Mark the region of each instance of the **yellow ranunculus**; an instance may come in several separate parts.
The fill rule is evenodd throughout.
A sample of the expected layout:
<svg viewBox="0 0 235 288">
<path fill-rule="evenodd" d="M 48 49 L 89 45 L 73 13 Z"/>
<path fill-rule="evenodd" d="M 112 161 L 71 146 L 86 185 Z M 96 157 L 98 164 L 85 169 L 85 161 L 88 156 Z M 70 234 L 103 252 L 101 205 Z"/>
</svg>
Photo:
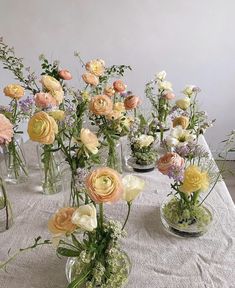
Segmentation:
<svg viewBox="0 0 235 288">
<path fill-rule="evenodd" d="M 183 110 L 186 110 L 190 105 L 190 99 L 185 97 L 185 98 L 177 100 L 176 102 L 176 106 Z"/>
<path fill-rule="evenodd" d="M 98 148 L 100 145 L 99 141 L 98 140 L 97 136 L 88 129 L 82 128 L 80 134 L 80 139 L 82 143 L 88 151 L 89 151 L 93 154 L 97 154 L 98 152 Z"/>
<path fill-rule="evenodd" d="M 29 121 L 28 126 L 28 133 L 31 140 L 43 144 L 51 144 L 55 141 L 55 136 L 58 132 L 58 127 L 53 117 L 50 116 L 46 113 L 42 111 L 35 114 L 32 117 Z"/>
<path fill-rule="evenodd" d="M 198 191 L 204 191 L 208 189 L 209 185 L 209 178 L 207 172 L 202 172 L 198 166 L 194 165 L 189 165 L 191 166 L 187 167 L 184 173 L 184 178 L 183 183 L 180 187 L 180 191 L 189 194 Z"/>
<path fill-rule="evenodd" d="M 24 94 L 24 88 L 17 84 L 10 84 L 6 86 L 3 91 L 5 95 L 9 97 L 17 100 L 21 98 Z"/>
<path fill-rule="evenodd" d="M 51 116 L 56 120 L 61 121 L 65 118 L 65 112 L 61 110 L 56 110 L 54 111 L 50 111 L 49 114 Z"/>
<path fill-rule="evenodd" d="M 93 74 L 98 77 L 103 75 L 105 70 L 105 62 L 101 59 L 95 59 L 97 60 L 92 60 L 87 63 L 86 66 L 85 65 L 87 71 Z"/>
<path fill-rule="evenodd" d="M 51 92 L 52 91 L 58 91 L 62 89 L 61 85 L 59 81 L 53 77 L 48 75 L 43 75 L 41 81 L 43 85 L 43 87 L 47 90 Z"/>
</svg>

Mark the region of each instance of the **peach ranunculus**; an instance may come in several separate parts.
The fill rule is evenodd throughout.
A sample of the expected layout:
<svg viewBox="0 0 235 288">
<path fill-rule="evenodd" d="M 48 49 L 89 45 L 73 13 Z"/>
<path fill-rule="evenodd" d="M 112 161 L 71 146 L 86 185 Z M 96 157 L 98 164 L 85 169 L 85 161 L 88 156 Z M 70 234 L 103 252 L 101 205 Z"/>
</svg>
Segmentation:
<svg viewBox="0 0 235 288">
<path fill-rule="evenodd" d="M 104 94 L 110 97 L 112 97 L 115 93 L 115 91 L 113 87 L 111 86 L 106 86 L 104 90 Z"/>
<path fill-rule="evenodd" d="M 205 191 L 208 189 L 209 185 L 209 178 L 207 172 L 202 172 L 198 166 L 194 165 L 190 165 L 185 169 L 184 176 L 183 184 L 179 188 L 181 192 L 188 194 L 199 191 Z"/>
<path fill-rule="evenodd" d="M 28 126 L 28 133 L 31 140 L 43 144 L 51 144 L 55 141 L 55 136 L 58 132 L 58 128 L 57 124 L 53 118 L 46 113 L 42 111 L 33 115 L 29 121 Z"/>
<path fill-rule="evenodd" d="M 127 96 L 124 101 L 124 105 L 126 110 L 131 110 L 137 108 L 140 103 L 140 101 L 139 97 L 134 95 L 129 95 L 131 96 Z"/>
<path fill-rule="evenodd" d="M 116 92 L 121 93 L 125 91 L 127 86 L 124 84 L 122 80 L 117 80 L 113 83 L 113 87 Z"/>
<path fill-rule="evenodd" d="M 57 212 L 56 212 L 48 222 L 48 228 L 51 233 L 56 234 L 66 234 L 74 232 L 77 228 L 77 224 L 76 226 L 72 221 L 72 217 L 74 212 L 75 212 L 76 208 L 70 207 L 64 207 L 66 208 L 62 208 Z"/>
<path fill-rule="evenodd" d="M 47 108 L 52 107 L 57 105 L 55 98 L 49 93 L 44 93 L 43 92 L 35 94 L 34 99 L 35 105 L 40 108 Z"/>
<path fill-rule="evenodd" d="M 7 143 L 11 142 L 13 135 L 13 126 L 8 118 L 4 117 L 6 116 L 2 114 L 0 114 L 0 145 L 9 144 Z"/>
<path fill-rule="evenodd" d="M 173 123 L 173 127 L 180 126 L 182 126 L 183 129 L 186 129 L 188 127 L 189 123 L 189 118 L 185 116 L 181 116 L 174 118 Z"/>
<path fill-rule="evenodd" d="M 95 59 L 97 60 L 92 60 L 87 63 L 86 66 L 85 65 L 87 71 L 93 74 L 98 77 L 103 75 L 105 70 L 105 64 L 104 60 L 100 59 Z"/>
<path fill-rule="evenodd" d="M 113 103 L 110 98 L 106 95 L 97 95 L 93 97 L 92 98 L 90 102 L 89 107 L 89 108 L 92 113 L 96 115 L 107 115 L 111 113 L 113 109 Z"/>
<path fill-rule="evenodd" d="M 80 134 L 80 139 L 82 143 L 88 151 L 92 153 L 93 154 L 97 154 L 98 152 L 98 148 L 100 145 L 99 141 L 98 140 L 97 136 L 88 129 L 82 128 Z"/>
<path fill-rule="evenodd" d="M 46 90 L 50 92 L 54 91 L 58 91 L 62 89 L 61 85 L 59 81 L 53 77 L 48 75 L 43 75 L 41 79 L 41 82 L 43 86 Z"/>
<path fill-rule="evenodd" d="M 123 187 L 120 175 L 114 170 L 110 168 L 106 167 L 102 167 L 95 170 L 91 173 L 88 176 L 86 180 L 86 187 L 89 195 L 92 200 L 97 203 L 103 203 L 108 202 L 112 203 L 119 200 L 121 198 L 123 191 Z"/>
<path fill-rule="evenodd" d="M 83 79 L 85 83 L 90 85 L 97 86 L 99 83 L 99 78 L 93 74 L 88 72 L 87 72 L 82 75 L 82 79 Z"/>
<path fill-rule="evenodd" d="M 6 86 L 3 91 L 5 95 L 9 97 L 17 100 L 21 98 L 23 95 L 24 97 L 24 88 L 18 84 L 10 84 Z"/>
<path fill-rule="evenodd" d="M 60 73 L 58 73 L 60 78 L 64 80 L 71 80 L 72 79 L 72 75 L 67 69 L 63 69 L 58 72 Z"/>
<path fill-rule="evenodd" d="M 170 91 L 165 91 L 165 93 L 163 93 L 163 98 L 165 98 L 167 100 L 171 100 L 175 98 L 176 97 L 174 93 Z"/>
<path fill-rule="evenodd" d="M 158 160 L 157 165 L 158 170 L 162 173 L 162 174 L 167 175 L 170 170 L 171 170 L 173 166 L 179 168 L 183 167 L 184 163 L 185 163 L 184 159 L 177 154 L 178 153 L 168 152 Z"/>
</svg>

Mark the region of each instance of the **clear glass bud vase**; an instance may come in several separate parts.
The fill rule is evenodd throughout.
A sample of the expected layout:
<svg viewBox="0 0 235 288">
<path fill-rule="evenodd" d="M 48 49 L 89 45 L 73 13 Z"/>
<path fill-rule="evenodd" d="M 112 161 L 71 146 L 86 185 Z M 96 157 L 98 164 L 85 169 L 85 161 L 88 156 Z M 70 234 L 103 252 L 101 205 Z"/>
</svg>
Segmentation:
<svg viewBox="0 0 235 288">
<path fill-rule="evenodd" d="M 101 152 L 101 165 L 109 167 L 115 170 L 120 173 L 122 173 L 122 151 L 121 142 L 116 140 L 110 145 L 110 144 L 101 149 L 100 154 Z"/>
<path fill-rule="evenodd" d="M 4 146 L 3 148 L 5 161 L 6 169 L 6 176 L 5 180 L 7 183 L 16 184 L 23 183 L 27 181 L 28 177 L 28 170 L 24 152 L 23 141 L 22 137 L 19 135 L 15 135 L 12 140 L 9 144 Z"/>
<path fill-rule="evenodd" d="M 0 232 L 3 232 L 9 229 L 13 224 L 13 217 L 11 205 L 10 201 L 8 198 L 5 184 L 0 174 Z"/>
<path fill-rule="evenodd" d="M 53 152 L 54 148 L 53 149 L 53 145 L 38 145 L 38 156 L 41 175 L 42 186 L 43 190 L 43 194 L 50 195 L 58 193 L 62 191 L 62 174 L 60 168 L 60 157 L 57 157 L 57 152 Z"/>
</svg>

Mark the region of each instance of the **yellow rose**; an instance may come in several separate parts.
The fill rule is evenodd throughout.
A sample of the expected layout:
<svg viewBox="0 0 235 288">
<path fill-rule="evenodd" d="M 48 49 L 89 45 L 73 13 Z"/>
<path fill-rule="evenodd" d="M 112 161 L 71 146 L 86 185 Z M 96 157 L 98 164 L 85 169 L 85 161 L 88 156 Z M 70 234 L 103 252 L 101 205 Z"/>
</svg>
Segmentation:
<svg viewBox="0 0 235 288">
<path fill-rule="evenodd" d="M 180 187 L 180 191 L 189 194 L 198 191 L 204 191 L 208 189 L 209 185 L 209 178 L 207 172 L 201 172 L 201 171 L 198 166 L 192 165 L 191 165 L 185 169 L 184 176 L 183 184 Z"/>
<path fill-rule="evenodd" d="M 185 97 L 185 98 L 177 100 L 176 102 L 176 106 L 182 109 L 182 110 L 186 110 L 190 105 L 190 99 Z"/>
<path fill-rule="evenodd" d="M 113 107 L 113 110 L 120 112 L 125 112 L 125 110 L 126 112 L 125 107 L 123 102 L 116 102 Z"/>
<path fill-rule="evenodd" d="M 54 119 L 46 113 L 42 111 L 37 113 L 29 120 L 28 127 L 28 133 L 31 140 L 34 141 L 38 142 L 42 144 L 51 144 L 55 141 L 55 136 L 58 132 L 58 127 Z"/>
<path fill-rule="evenodd" d="M 98 148 L 100 145 L 99 141 L 98 140 L 97 136 L 88 129 L 82 128 L 80 134 L 80 139 L 82 143 L 88 151 L 89 151 L 93 154 L 97 154 L 98 152 Z"/>
<path fill-rule="evenodd" d="M 75 231 L 77 227 L 73 222 L 72 224 L 72 218 L 74 211 L 75 213 L 76 208 L 71 207 L 68 207 L 64 208 L 59 209 L 59 211 L 52 216 L 52 217 L 48 222 L 48 228 L 51 233 L 56 234 L 64 234 L 71 233 Z"/>
<path fill-rule="evenodd" d="M 51 92 L 52 91 L 58 91 L 62 89 L 61 85 L 59 81 L 53 77 L 48 75 L 43 75 L 41 81 L 42 84 L 45 89 Z"/>
<path fill-rule="evenodd" d="M 61 110 L 56 110 L 54 111 L 50 111 L 49 114 L 51 116 L 56 120 L 61 121 L 65 118 L 65 112 Z"/>
<path fill-rule="evenodd" d="M 103 75 L 105 70 L 105 62 L 101 59 L 95 59 L 97 60 L 92 60 L 87 63 L 86 66 L 85 65 L 87 71 L 93 74 L 98 77 Z"/>
<path fill-rule="evenodd" d="M 21 98 L 24 94 L 24 88 L 17 84 L 10 84 L 6 86 L 3 91 L 5 95 L 9 97 L 17 100 Z"/>
<path fill-rule="evenodd" d="M 182 126 L 183 129 L 186 129 L 188 127 L 189 123 L 189 118 L 185 116 L 178 116 L 180 117 L 176 117 L 173 121 L 173 127 L 180 126 Z"/>
</svg>

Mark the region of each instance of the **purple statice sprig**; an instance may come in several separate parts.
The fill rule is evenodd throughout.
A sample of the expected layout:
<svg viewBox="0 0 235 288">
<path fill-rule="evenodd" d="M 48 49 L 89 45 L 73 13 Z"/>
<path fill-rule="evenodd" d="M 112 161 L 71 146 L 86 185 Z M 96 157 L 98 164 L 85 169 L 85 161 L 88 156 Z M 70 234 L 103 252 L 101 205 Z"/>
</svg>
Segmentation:
<svg viewBox="0 0 235 288">
<path fill-rule="evenodd" d="M 23 118 L 27 118 L 32 116 L 34 109 L 34 101 L 32 97 L 28 96 L 26 99 L 22 100 L 19 101 L 19 108 L 20 114 L 21 114 Z"/>
<path fill-rule="evenodd" d="M 178 167 L 180 166 L 174 165 L 172 165 L 168 170 L 167 176 L 171 179 L 172 179 L 176 182 L 183 182 L 184 176 L 184 166 Z"/>
</svg>

